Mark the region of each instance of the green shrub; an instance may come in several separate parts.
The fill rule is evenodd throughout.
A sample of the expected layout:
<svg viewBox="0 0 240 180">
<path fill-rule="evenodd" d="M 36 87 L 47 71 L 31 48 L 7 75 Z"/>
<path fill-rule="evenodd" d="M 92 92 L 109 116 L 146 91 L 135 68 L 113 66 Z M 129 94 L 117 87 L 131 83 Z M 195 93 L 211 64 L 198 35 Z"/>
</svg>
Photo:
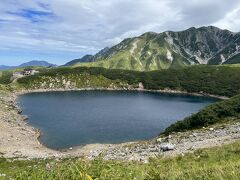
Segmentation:
<svg viewBox="0 0 240 180">
<path fill-rule="evenodd" d="M 0 84 L 6 84 L 4 85 L 9 84 L 12 82 L 11 79 L 13 73 L 10 71 L 2 71 L 1 73 L 0 80 Z"/>
<path fill-rule="evenodd" d="M 200 65 L 196 66 L 192 66 L 179 69 L 172 69 L 157 71 L 143 72 L 123 70 L 113 69 L 107 69 L 95 67 L 90 68 L 86 67 L 80 67 L 72 68 L 66 67 L 56 68 L 50 69 L 39 74 L 38 75 L 26 77 L 18 80 L 21 85 L 28 84 L 32 81 L 39 80 L 41 76 L 55 77 L 63 75 L 68 75 L 70 74 L 74 76 L 81 74 L 87 74 L 95 76 L 102 76 L 108 79 L 113 80 L 118 80 L 126 82 L 129 84 L 136 84 L 142 82 L 145 88 L 154 90 L 166 88 L 176 90 L 183 90 L 189 92 L 199 92 L 218 95 L 231 97 L 240 93 L 240 68 L 236 67 L 220 66 L 215 66 Z"/>
<path fill-rule="evenodd" d="M 182 121 L 179 121 L 169 127 L 165 130 L 163 134 L 168 134 L 172 132 L 184 131 L 187 130 L 201 127 L 210 125 L 220 121 L 221 120 L 228 117 L 238 117 L 240 113 L 240 95 L 238 95 L 227 100 L 221 101 L 211 105 L 205 108 L 199 112 L 191 116 L 186 118 Z"/>
</svg>

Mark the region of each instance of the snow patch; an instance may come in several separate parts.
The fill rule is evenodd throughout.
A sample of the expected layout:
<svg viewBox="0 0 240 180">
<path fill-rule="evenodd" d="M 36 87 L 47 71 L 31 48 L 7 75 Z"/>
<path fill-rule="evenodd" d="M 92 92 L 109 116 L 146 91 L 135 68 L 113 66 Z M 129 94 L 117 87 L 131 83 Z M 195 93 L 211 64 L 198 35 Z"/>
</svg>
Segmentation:
<svg viewBox="0 0 240 180">
<path fill-rule="evenodd" d="M 209 62 L 207 61 L 206 60 L 201 58 L 196 55 L 194 55 L 199 63 L 200 64 L 207 64 Z"/>
<path fill-rule="evenodd" d="M 140 40 L 138 39 L 136 39 L 132 44 L 132 48 L 130 49 L 130 53 L 133 54 L 134 54 L 134 52 L 137 48 L 138 46 L 137 45 Z"/>
<path fill-rule="evenodd" d="M 236 47 L 236 51 L 240 52 L 238 51 L 240 51 L 240 46 L 238 44 Z"/>
<path fill-rule="evenodd" d="M 171 61 L 173 61 L 173 57 L 172 54 L 168 49 L 167 52 L 167 59 Z"/>
<path fill-rule="evenodd" d="M 226 60 L 223 54 L 221 54 L 221 64 L 223 64 Z"/>
<path fill-rule="evenodd" d="M 142 54 L 143 48 L 141 48 L 141 49 L 138 53 L 139 56 L 143 55 Z"/>
<path fill-rule="evenodd" d="M 166 32 L 167 38 L 166 36 L 165 41 L 169 43 L 170 45 L 174 45 L 173 39 L 168 32 Z"/>
</svg>

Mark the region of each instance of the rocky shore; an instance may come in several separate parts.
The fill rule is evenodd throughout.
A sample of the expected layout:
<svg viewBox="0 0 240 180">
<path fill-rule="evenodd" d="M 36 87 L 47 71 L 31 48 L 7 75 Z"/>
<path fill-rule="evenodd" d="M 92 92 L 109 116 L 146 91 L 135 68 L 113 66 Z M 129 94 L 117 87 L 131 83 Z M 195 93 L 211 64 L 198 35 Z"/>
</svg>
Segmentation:
<svg viewBox="0 0 240 180">
<path fill-rule="evenodd" d="M 48 149 L 42 146 L 37 140 L 39 135 L 39 131 L 29 126 L 26 121 L 26 117 L 21 115 L 21 111 L 16 105 L 16 97 L 13 93 L 0 91 L 0 154 L 6 157 L 37 157 L 41 158 L 50 155 L 57 154 L 52 150 Z"/>
<path fill-rule="evenodd" d="M 234 142 L 235 141 L 240 140 L 240 120 L 232 123 L 215 125 L 214 127 L 206 128 L 200 129 L 202 130 L 197 130 L 172 134 L 166 137 L 160 137 L 150 141 L 146 142 L 132 143 L 133 144 L 110 146 L 103 154 L 103 158 L 106 160 L 118 159 L 119 160 L 130 160 L 148 162 L 149 157 L 156 157 L 161 156 L 168 157 L 166 156 L 184 155 L 185 153 L 192 152 L 198 149 L 222 145 Z"/>
<path fill-rule="evenodd" d="M 40 89 L 26 90 L 24 89 L 16 92 L 15 95 L 18 96 L 24 94 L 31 93 L 50 92 L 57 92 L 76 91 L 89 91 L 96 90 L 115 91 L 132 91 L 149 92 L 153 92 L 171 94 L 177 94 L 188 95 L 199 96 L 203 96 L 215 98 L 223 100 L 229 99 L 229 97 L 223 96 L 214 95 L 202 92 L 196 93 L 191 93 L 186 91 L 174 90 L 168 89 L 156 90 L 152 90 L 144 89 L 143 85 L 140 83 L 138 88 L 134 88 L 130 86 L 122 88 L 114 87 L 116 88 L 70 88 L 46 89 Z"/>
<path fill-rule="evenodd" d="M 0 91 L 0 156 L 6 157 L 35 158 L 42 158 L 55 157 L 59 158 L 68 157 L 84 157 L 90 159 L 92 159 L 98 156 L 102 156 L 106 160 L 115 159 L 127 161 L 130 160 L 147 162 L 149 157 L 162 156 L 172 156 L 182 154 L 193 151 L 200 148 L 210 147 L 230 143 L 240 139 L 240 121 L 233 121 L 230 123 L 219 125 L 209 128 L 173 134 L 166 137 L 159 137 L 150 141 L 126 143 L 114 145 L 102 144 L 95 144 L 70 148 L 66 150 L 58 151 L 49 149 L 38 142 L 39 131 L 35 129 L 27 124 L 25 116 L 21 115 L 21 109 L 17 106 L 16 101 L 18 95 L 26 93 L 35 92 L 60 91 L 66 91 L 66 89 L 58 89 L 54 90 L 42 89 L 44 90 L 25 91 L 27 90 L 21 91 L 15 93 L 6 91 Z M 89 88 L 80 90 L 103 90 L 103 89 L 96 89 Z M 182 93 L 177 91 L 166 91 L 169 93 Z M 134 90 L 145 90 L 140 88 Z M 104 89 L 106 90 L 117 90 L 115 89 Z M 68 89 L 71 90 L 78 90 L 80 89 Z M 163 91 L 155 91 L 158 92 L 165 92 Z"/>
</svg>

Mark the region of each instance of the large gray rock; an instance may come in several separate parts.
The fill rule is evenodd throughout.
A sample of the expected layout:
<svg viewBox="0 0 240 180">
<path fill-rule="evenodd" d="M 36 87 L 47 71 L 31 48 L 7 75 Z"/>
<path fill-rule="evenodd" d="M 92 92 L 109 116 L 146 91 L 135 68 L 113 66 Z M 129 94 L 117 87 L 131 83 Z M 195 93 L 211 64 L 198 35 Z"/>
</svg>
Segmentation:
<svg viewBox="0 0 240 180">
<path fill-rule="evenodd" d="M 174 145 L 170 143 L 164 143 L 160 145 L 160 149 L 163 151 L 170 151 L 175 149 L 175 145 Z"/>
</svg>

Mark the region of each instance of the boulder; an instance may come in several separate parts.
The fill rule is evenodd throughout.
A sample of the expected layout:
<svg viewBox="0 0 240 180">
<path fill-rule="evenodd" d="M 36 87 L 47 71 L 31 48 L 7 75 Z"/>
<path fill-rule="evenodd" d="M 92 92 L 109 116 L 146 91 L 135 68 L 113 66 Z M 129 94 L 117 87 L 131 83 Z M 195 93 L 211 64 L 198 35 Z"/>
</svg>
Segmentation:
<svg viewBox="0 0 240 180">
<path fill-rule="evenodd" d="M 170 143 L 165 143 L 160 145 L 160 149 L 163 151 L 170 151 L 175 149 L 175 145 L 174 145 Z"/>
<path fill-rule="evenodd" d="M 161 143 L 162 142 L 162 138 L 158 138 L 156 141 L 159 143 Z"/>
<path fill-rule="evenodd" d="M 28 120 L 28 116 L 24 115 L 22 117 L 23 121 L 27 121 Z"/>
</svg>

